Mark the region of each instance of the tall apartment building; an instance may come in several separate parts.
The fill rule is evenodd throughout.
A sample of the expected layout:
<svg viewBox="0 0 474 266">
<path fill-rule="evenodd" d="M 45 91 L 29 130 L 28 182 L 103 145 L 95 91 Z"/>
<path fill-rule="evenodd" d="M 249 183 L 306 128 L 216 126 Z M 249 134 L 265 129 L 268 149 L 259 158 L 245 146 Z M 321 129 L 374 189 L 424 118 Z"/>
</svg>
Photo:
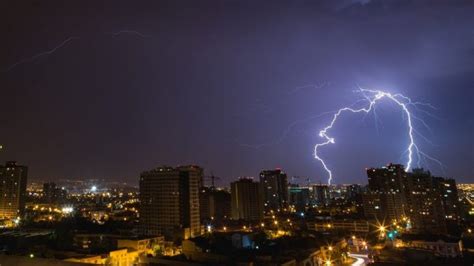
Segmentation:
<svg viewBox="0 0 474 266">
<path fill-rule="evenodd" d="M 214 187 L 202 187 L 200 190 L 200 215 L 201 221 L 209 221 L 213 220 L 219 222 L 231 217 L 231 195 L 228 191 L 215 189 Z"/>
<path fill-rule="evenodd" d="M 26 191 L 28 168 L 25 166 L 19 165 L 14 161 L 8 161 L 4 166 L 0 166 L 0 219 L 2 219 L 6 225 L 11 225 L 13 221 L 22 216 L 24 211 L 25 205 Z"/>
<path fill-rule="evenodd" d="M 362 189 L 361 185 L 357 184 L 351 184 L 347 186 L 346 198 L 347 200 L 356 202 L 359 201 L 360 198 L 362 193 Z"/>
<path fill-rule="evenodd" d="M 371 219 L 377 219 L 381 221 L 385 220 L 386 221 L 399 220 L 406 216 L 405 210 L 406 208 L 406 200 L 403 194 L 397 193 L 380 193 L 369 191 L 362 195 L 362 201 L 364 213 L 366 218 Z"/>
<path fill-rule="evenodd" d="M 329 186 L 324 184 L 319 184 L 317 185 L 313 185 L 312 190 L 312 198 L 313 204 L 315 204 L 319 206 L 325 206 L 329 204 L 330 202 L 330 195 Z"/>
<path fill-rule="evenodd" d="M 286 209 L 288 206 L 288 186 L 287 175 L 280 168 L 275 170 L 267 170 L 261 171 L 260 176 L 260 181 L 262 188 L 264 208 L 265 212 L 268 212 L 272 210 L 276 212 Z"/>
<path fill-rule="evenodd" d="M 449 226 L 457 226 L 460 218 L 459 205 L 456 184 L 453 179 L 446 179 L 439 177 L 433 177 L 430 172 L 422 169 L 414 169 L 408 181 L 410 209 L 409 215 L 413 222 L 414 230 L 421 232 L 427 232 L 446 233 Z"/>
<path fill-rule="evenodd" d="M 254 182 L 253 179 L 247 178 L 241 178 L 236 181 L 231 183 L 231 196 L 232 214 L 232 218 L 236 220 L 257 221 L 261 220 L 263 217 L 263 209 L 262 205 L 263 199 L 262 197 L 260 184 L 258 182 Z"/>
<path fill-rule="evenodd" d="M 199 185 L 202 178 L 202 168 L 195 166 L 181 166 L 174 168 L 165 166 L 141 173 L 140 180 L 140 230 L 143 235 L 164 235 L 167 239 L 178 238 L 187 239 L 201 234 L 201 229 L 199 211 Z"/>
<path fill-rule="evenodd" d="M 310 206 L 311 201 L 310 196 L 310 191 L 308 187 L 302 187 L 296 184 L 291 184 L 289 187 L 289 204 L 293 206 L 294 207 L 296 211 L 301 212 L 306 210 L 306 207 Z"/>
<path fill-rule="evenodd" d="M 461 207 L 459 201 L 459 196 L 457 186 L 455 180 L 450 178 L 444 179 L 445 178 L 436 177 L 435 179 L 442 197 L 442 201 L 444 208 L 445 214 L 448 221 L 454 221 L 454 223 L 458 223 L 461 218 Z"/>
<path fill-rule="evenodd" d="M 407 176 L 403 166 L 399 164 L 390 164 L 386 167 L 380 168 L 373 168 L 367 169 L 368 181 L 368 191 L 363 196 L 364 212 L 366 217 L 370 219 L 375 218 L 381 220 L 398 220 L 405 216 L 406 216 L 407 202 L 405 183 Z"/>
<path fill-rule="evenodd" d="M 367 218 L 374 218 L 387 221 L 399 220 L 403 217 L 407 217 L 410 219 L 414 232 L 427 233 L 447 233 L 447 219 L 451 219 L 456 222 L 459 216 L 457 206 L 457 192 L 454 180 L 441 178 L 432 176 L 430 172 L 422 169 L 415 169 L 410 173 L 406 173 L 401 165 L 390 164 L 386 167 L 376 169 L 372 168 L 367 170 L 369 180 L 368 191 L 363 194 L 364 213 Z"/>
</svg>

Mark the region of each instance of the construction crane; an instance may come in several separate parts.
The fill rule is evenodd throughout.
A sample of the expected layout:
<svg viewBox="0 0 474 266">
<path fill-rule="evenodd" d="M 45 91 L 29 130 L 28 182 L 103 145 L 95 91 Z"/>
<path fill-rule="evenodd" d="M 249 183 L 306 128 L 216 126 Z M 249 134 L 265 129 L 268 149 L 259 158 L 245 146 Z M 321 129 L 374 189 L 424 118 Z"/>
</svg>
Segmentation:
<svg viewBox="0 0 474 266">
<path fill-rule="evenodd" d="M 203 176 L 203 179 L 211 180 L 211 187 L 214 188 L 215 186 L 215 180 L 220 180 L 223 178 L 216 176 L 211 172 L 211 175 L 207 176 Z"/>
</svg>

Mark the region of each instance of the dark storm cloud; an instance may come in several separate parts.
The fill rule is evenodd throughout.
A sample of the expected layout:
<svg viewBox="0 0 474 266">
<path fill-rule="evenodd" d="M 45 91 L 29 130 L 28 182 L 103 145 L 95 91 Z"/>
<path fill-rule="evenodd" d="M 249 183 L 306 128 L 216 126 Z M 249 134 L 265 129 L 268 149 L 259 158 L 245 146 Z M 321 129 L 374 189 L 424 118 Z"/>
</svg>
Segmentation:
<svg viewBox="0 0 474 266">
<path fill-rule="evenodd" d="M 353 103 L 358 95 L 352 92 L 358 85 L 404 93 L 416 100 L 429 102 L 438 107 L 434 114 L 441 119 L 426 118 L 433 132 L 424 132 L 435 144 L 423 143 L 423 150 L 445 162 L 447 175 L 466 181 L 474 174 L 471 166 L 474 158 L 472 110 L 474 82 L 474 5 L 469 1 L 308 1 L 286 2 L 222 1 L 169 1 L 130 3 L 110 2 L 106 7 L 93 2 L 29 2 L 5 1 L 0 4 L 2 35 L 0 69 L 6 69 L 15 63 L 52 49 L 68 38 L 79 37 L 53 53 L 25 62 L 0 75 L 3 101 L 0 107 L 0 142 L 6 147 L 1 156 L 3 160 L 16 159 L 30 165 L 33 177 L 129 177 L 133 182 L 140 171 L 162 164 L 198 163 L 229 180 L 240 175 L 256 175 L 261 168 L 283 167 L 291 175 L 309 176 L 314 180 L 326 180 L 321 167 L 312 157 L 313 145 L 319 141 L 316 133 L 330 118 L 319 114 Z M 335 129 L 338 145 L 325 149 L 324 155 L 335 171 L 336 182 L 365 182 L 363 168 L 393 161 L 404 162 L 403 151 L 407 142 L 401 115 L 392 105 L 380 106 L 377 128 L 372 117 L 346 117 Z M 240 144 L 267 144 L 257 149 Z M 435 164 L 427 164 L 436 173 L 443 173 Z"/>
</svg>

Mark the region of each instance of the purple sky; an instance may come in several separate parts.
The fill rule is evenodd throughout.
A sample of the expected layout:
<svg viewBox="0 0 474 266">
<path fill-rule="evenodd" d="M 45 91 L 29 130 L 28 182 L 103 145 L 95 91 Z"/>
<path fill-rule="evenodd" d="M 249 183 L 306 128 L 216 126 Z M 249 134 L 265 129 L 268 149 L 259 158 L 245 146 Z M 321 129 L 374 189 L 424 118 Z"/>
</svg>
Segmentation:
<svg viewBox="0 0 474 266">
<path fill-rule="evenodd" d="M 427 131 L 419 122 L 417 128 L 431 143 L 418 136 L 417 141 L 424 152 L 443 161 L 444 169 L 429 161 L 421 164 L 436 174 L 455 178 L 460 182 L 472 181 L 474 157 L 474 4 L 470 1 L 290 1 L 180 1 L 153 1 L 137 4 L 113 1 L 108 4 L 78 1 L 1 1 L 0 6 L 0 27 L 2 34 L 0 54 L 0 83 L 2 103 L 0 107 L 0 142 L 5 147 L 0 153 L 0 160 L 16 160 L 30 167 L 30 178 L 89 177 L 116 178 L 136 182 L 141 171 L 165 164 L 172 165 L 192 163 L 202 165 L 206 171 L 225 178 L 225 183 L 239 176 L 256 176 L 261 169 L 281 167 L 290 175 L 310 177 L 313 182 L 325 181 L 327 177 L 320 164 L 312 157 L 313 145 L 321 141 L 316 133 L 330 122 L 330 115 L 316 116 L 352 104 L 362 96 L 354 92 L 358 86 L 401 93 L 417 101 L 429 102 L 438 108 L 430 111 L 435 117 L 418 112 L 432 129 Z M 408 143 L 406 121 L 397 107 L 387 101 L 377 106 L 378 121 L 371 115 L 349 115 L 342 117 L 330 133 L 337 139 L 336 144 L 322 149 L 322 154 L 333 171 L 336 183 L 366 183 L 365 167 L 381 166 L 389 162 L 405 163 L 407 157 L 403 153 Z"/>
</svg>

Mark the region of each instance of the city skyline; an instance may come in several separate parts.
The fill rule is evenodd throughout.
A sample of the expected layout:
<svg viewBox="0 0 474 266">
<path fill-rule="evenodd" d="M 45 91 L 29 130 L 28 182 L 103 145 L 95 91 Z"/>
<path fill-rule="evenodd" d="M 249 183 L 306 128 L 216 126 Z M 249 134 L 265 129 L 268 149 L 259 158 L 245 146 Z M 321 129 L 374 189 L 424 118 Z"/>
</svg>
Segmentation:
<svg viewBox="0 0 474 266">
<path fill-rule="evenodd" d="M 0 100 L 0 265 L 114 266 L 177 265 L 295 266 L 474 265 L 474 2 L 470 0 L 447 1 L 421 0 L 206 0 L 114 1 L 0 0 Z"/>
<path fill-rule="evenodd" d="M 427 161 L 420 165 L 437 176 L 453 178 L 459 183 L 469 182 L 474 176 L 474 141 L 474 123 L 471 107 L 474 100 L 473 34 L 472 29 L 474 7 L 467 2 L 459 4 L 437 2 L 427 6 L 420 3 L 381 1 L 322 1 L 318 3 L 274 3 L 271 7 L 262 3 L 207 1 L 190 5 L 155 3 L 136 5 L 125 10 L 124 6 L 114 5 L 102 12 L 93 4 L 63 6 L 60 12 L 49 8 L 55 4 L 30 2 L 8 3 L 2 14 L 2 27 L 8 26 L 0 51 L 0 85 L 5 102 L 0 106 L 0 120 L 3 124 L 0 134 L 0 161 L 14 160 L 29 167 L 29 180 L 65 178 L 108 178 L 136 183 L 142 170 L 167 165 L 198 165 L 222 178 L 219 182 L 227 185 L 241 175 L 257 177 L 260 170 L 281 168 L 290 176 L 309 177 L 313 183 L 326 182 L 327 174 L 313 155 L 313 146 L 322 141 L 318 134 L 329 122 L 335 111 L 360 99 L 360 94 L 352 92 L 360 87 L 402 94 L 413 100 L 432 104 L 436 109 L 420 114 L 431 129 L 419 128 L 428 139 L 418 138 L 425 152 L 443 162 L 445 169 Z M 376 115 L 347 115 L 330 134 L 338 142 L 320 151 L 334 173 L 334 183 L 366 183 L 365 168 L 406 162 L 406 124 L 399 109 L 385 100 L 377 109 Z"/>
</svg>

